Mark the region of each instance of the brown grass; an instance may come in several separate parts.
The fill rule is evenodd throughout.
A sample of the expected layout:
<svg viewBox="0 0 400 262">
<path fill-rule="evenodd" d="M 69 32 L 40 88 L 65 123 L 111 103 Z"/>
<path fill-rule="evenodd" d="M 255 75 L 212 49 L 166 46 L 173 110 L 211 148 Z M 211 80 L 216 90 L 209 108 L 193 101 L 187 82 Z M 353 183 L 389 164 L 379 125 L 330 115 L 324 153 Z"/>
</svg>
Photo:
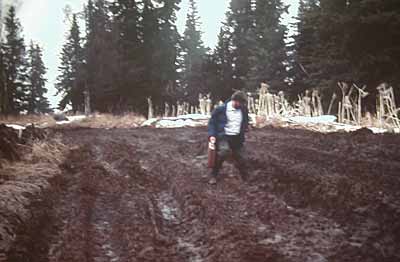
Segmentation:
<svg viewBox="0 0 400 262">
<path fill-rule="evenodd" d="M 29 162 L 36 163 L 42 162 L 54 164 L 59 165 L 65 160 L 64 158 L 67 150 L 67 146 L 62 143 L 60 137 L 56 137 L 49 140 L 42 140 L 34 141 L 32 145 L 32 153 L 28 154 L 27 159 Z"/>
<path fill-rule="evenodd" d="M 4 161 L 1 169 L 0 170 L 0 183 L 2 176 L 8 178 L 8 180 L 23 180 L 28 177 L 53 177 L 57 174 L 62 173 L 59 166 L 64 162 L 68 149 L 61 141 L 61 137 L 57 137 L 48 140 L 36 141 L 32 142 L 31 146 L 24 146 L 27 152 L 21 161 L 19 162 L 12 163 Z"/>
<path fill-rule="evenodd" d="M 127 113 L 122 115 L 102 114 L 96 114 L 80 121 L 76 121 L 64 126 L 82 127 L 93 128 L 132 128 L 139 127 L 146 119 L 145 117 L 135 113 Z M 43 127 L 44 128 L 56 126 L 56 122 L 51 115 L 22 115 L 20 116 L 0 116 L 0 123 L 9 124 L 14 124 L 18 125 L 25 126 L 32 123 L 39 127 Z"/>
<path fill-rule="evenodd" d="M 29 115 L 9 116 L 1 116 L 0 114 L 0 123 L 5 124 L 15 124 L 24 126 L 32 123 L 38 126 L 43 127 L 49 127 L 55 125 L 55 121 L 52 116 L 48 115 Z"/>
</svg>

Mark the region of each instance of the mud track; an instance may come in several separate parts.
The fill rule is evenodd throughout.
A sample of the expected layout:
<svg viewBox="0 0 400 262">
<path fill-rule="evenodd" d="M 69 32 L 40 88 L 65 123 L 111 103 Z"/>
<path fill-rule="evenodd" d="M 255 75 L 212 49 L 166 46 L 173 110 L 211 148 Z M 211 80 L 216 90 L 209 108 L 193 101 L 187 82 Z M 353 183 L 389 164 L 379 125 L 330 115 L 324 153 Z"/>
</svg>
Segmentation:
<svg viewBox="0 0 400 262">
<path fill-rule="evenodd" d="M 29 253 L 12 255 L 16 261 L 52 261 L 69 262 L 80 261 L 189 261 L 196 262 L 227 261 L 231 262 L 284 261 L 302 262 L 347 261 L 400 261 L 400 160 L 399 137 L 387 135 L 377 136 L 366 133 L 323 135 L 305 131 L 268 128 L 254 131 L 249 136 L 247 145 L 249 160 L 252 166 L 250 182 L 243 184 L 231 163 L 224 167 L 221 181 L 215 186 L 208 186 L 204 140 L 206 132 L 204 128 L 171 130 L 141 129 L 129 130 L 102 130 L 80 129 L 62 131 L 65 141 L 72 149 L 64 168 L 64 182 L 47 217 L 48 221 L 31 241 L 47 242 Z"/>
</svg>

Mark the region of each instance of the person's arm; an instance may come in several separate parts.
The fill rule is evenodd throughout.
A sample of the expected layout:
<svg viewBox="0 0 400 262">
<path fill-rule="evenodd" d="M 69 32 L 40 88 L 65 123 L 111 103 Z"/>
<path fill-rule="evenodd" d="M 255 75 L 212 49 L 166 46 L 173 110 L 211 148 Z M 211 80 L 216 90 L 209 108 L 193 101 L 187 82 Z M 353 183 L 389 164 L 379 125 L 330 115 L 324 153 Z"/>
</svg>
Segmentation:
<svg viewBox="0 0 400 262">
<path fill-rule="evenodd" d="M 220 113 L 221 109 L 219 106 L 218 108 L 214 110 L 208 124 L 208 134 L 209 138 L 214 137 L 216 138 L 218 134 L 217 125 L 218 125 L 217 121 L 219 113 Z"/>
<path fill-rule="evenodd" d="M 244 114 L 244 131 L 247 132 L 250 130 L 250 126 L 249 121 L 250 120 L 249 116 L 249 112 L 247 108 L 246 108 L 242 111 L 244 112 L 243 116 Z"/>
</svg>

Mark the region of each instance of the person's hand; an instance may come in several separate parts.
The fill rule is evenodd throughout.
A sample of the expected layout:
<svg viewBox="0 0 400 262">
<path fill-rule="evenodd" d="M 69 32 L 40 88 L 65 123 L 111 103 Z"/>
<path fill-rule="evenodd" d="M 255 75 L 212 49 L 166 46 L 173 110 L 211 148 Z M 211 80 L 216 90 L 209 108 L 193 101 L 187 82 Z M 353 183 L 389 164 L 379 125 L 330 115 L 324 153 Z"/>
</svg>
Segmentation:
<svg viewBox="0 0 400 262">
<path fill-rule="evenodd" d="M 210 135 L 209 140 L 211 143 L 216 143 L 216 137 L 212 136 L 211 137 Z"/>
</svg>

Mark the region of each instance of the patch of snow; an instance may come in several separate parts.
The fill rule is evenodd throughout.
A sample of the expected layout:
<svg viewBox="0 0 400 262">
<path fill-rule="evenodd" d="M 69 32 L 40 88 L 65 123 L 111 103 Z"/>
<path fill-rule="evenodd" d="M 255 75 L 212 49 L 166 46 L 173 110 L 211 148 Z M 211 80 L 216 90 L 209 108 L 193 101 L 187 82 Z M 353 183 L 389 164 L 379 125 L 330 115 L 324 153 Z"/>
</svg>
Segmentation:
<svg viewBox="0 0 400 262">
<path fill-rule="evenodd" d="M 25 131 L 26 127 L 18 125 L 12 124 L 7 124 L 6 126 L 10 128 L 12 128 L 18 132 L 18 138 L 21 138 L 22 137 L 22 133 L 24 129 Z"/>
<path fill-rule="evenodd" d="M 151 1 L 154 7 L 157 8 L 163 8 L 165 4 L 163 3 L 165 2 L 160 2 L 152 0 L 153 1 Z"/>
<path fill-rule="evenodd" d="M 209 115 L 197 114 L 188 114 L 186 115 L 182 115 L 177 117 L 177 119 L 184 119 L 201 120 L 206 120 L 210 119 L 210 116 Z"/>
<path fill-rule="evenodd" d="M 181 248 L 187 252 L 191 255 L 189 259 L 189 261 L 194 262 L 202 262 L 203 260 L 200 253 L 201 249 L 200 247 L 196 247 L 195 244 L 194 244 L 179 237 L 178 238 L 178 247 Z"/>
<path fill-rule="evenodd" d="M 59 121 L 55 123 L 58 125 L 62 125 L 71 123 L 71 121 Z"/>
<path fill-rule="evenodd" d="M 178 220 L 178 210 L 176 202 L 173 198 L 172 196 L 167 193 L 162 193 L 159 198 L 158 201 L 158 206 L 161 211 L 163 218 L 168 221 L 175 222 Z"/>
<path fill-rule="evenodd" d="M 27 129 L 23 126 L 12 124 L 7 124 L 6 126 L 10 128 L 12 128 L 16 130 L 23 130 Z"/>
<path fill-rule="evenodd" d="M 335 123 L 337 119 L 337 117 L 332 115 L 324 115 L 322 116 L 313 117 L 303 116 L 299 116 L 291 117 L 287 120 L 290 122 L 301 124 L 320 124 Z"/>
<path fill-rule="evenodd" d="M 388 132 L 388 130 L 383 128 L 371 127 L 367 128 L 369 129 L 375 134 L 382 134 Z"/>
<path fill-rule="evenodd" d="M 154 118 L 150 119 L 146 121 L 142 124 L 143 127 L 148 126 L 153 126 L 157 128 L 173 128 L 192 127 L 203 126 L 207 125 L 210 116 L 206 115 L 198 114 L 186 114 L 188 115 L 183 115 L 176 117 L 165 117 L 160 119 Z"/>
<path fill-rule="evenodd" d="M 339 123 L 333 123 L 332 126 L 335 129 L 332 131 L 338 131 L 353 132 L 358 130 L 362 128 L 361 126 L 347 124 Z"/>
<path fill-rule="evenodd" d="M 157 122 L 159 120 L 156 118 L 152 118 L 147 120 L 143 123 L 142 124 L 143 127 L 147 126 L 151 126 Z"/>
<path fill-rule="evenodd" d="M 349 132 L 353 132 L 358 130 L 364 128 L 364 126 L 348 124 L 340 123 L 337 122 L 337 117 L 330 115 L 323 115 L 325 116 L 315 117 L 297 116 L 284 119 L 289 125 L 292 124 L 308 125 L 309 126 L 314 127 L 315 130 L 319 130 L 321 132 L 336 132 L 340 131 Z M 389 132 L 386 128 L 370 127 L 365 127 L 371 130 L 375 134 L 381 134 Z"/>
<path fill-rule="evenodd" d="M 190 127 L 194 127 L 206 125 L 204 123 L 192 120 L 193 119 L 188 119 L 166 120 L 162 119 L 156 123 L 156 128 L 175 128 Z"/>
<path fill-rule="evenodd" d="M 73 122 L 76 121 L 80 121 L 86 118 L 86 116 L 84 115 L 77 115 L 75 116 L 67 116 L 68 119 Z"/>
<path fill-rule="evenodd" d="M 255 124 L 257 121 L 257 115 L 255 114 L 249 114 L 249 118 L 250 124 Z"/>
<path fill-rule="evenodd" d="M 76 122 L 81 121 L 87 117 L 84 115 L 77 115 L 75 116 L 67 116 L 68 120 L 62 121 L 57 121 L 56 124 L 58 125 L 62 125 L 69 124 L 73 122 Z"/>
</svg>

